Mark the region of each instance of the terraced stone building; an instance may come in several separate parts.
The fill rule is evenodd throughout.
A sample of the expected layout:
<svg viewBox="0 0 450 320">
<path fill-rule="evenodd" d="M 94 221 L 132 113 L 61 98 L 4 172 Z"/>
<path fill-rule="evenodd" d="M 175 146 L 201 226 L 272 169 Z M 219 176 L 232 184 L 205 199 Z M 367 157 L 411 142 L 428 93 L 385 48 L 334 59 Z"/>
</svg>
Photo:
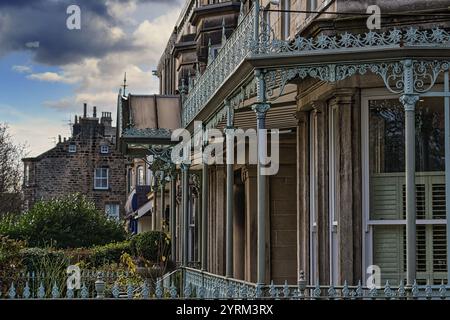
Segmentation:
<svg viewBox="0 0 450 320">
<path fill-rule="evenodd" d="M 71 137 L 62 139 L 60 135 L 55 147 L 36 157 L 23 159 L 24 167 L 24 175 L 23 190 L 26 207 L 29 208 L 39 200 L 47 200 L 57 197 L 77 192 L 82 194 L 94 202 L 98 210 L 104 211 L 110 218 L 118 219 L 123 216 L 126 194 L 126 173 L 125 169 L 126 159 L 115 147 L 116 139 L 116 128 L 112 126 L 111 112 L 102 112 L 100 119 L 97 115 L 96 107 L 93 107 L 92 117 L 87 115 L 87 107 L 85 103 L 83 116 L 75 116 Z"/>
</svg>

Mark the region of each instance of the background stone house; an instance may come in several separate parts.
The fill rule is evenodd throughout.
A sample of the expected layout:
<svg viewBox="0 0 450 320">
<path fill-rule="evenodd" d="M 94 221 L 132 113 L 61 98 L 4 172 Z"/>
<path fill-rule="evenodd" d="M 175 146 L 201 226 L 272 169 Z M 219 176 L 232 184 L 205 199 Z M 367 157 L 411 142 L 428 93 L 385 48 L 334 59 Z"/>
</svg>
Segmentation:
<svg viewBox="0 0 450 320">
<path fill-rule="evenodd" d="M 31 208 L 38 200 L 46 200 L 74 193 L 81 193 L 94 202 L 98 210 L 103 211 L 110 216 L 116 219 L 123 216 L 126 197 L 126 158 L 115 148 L 116 132 L 112 124 L 111 113 L 105 111 L 98 119 L 96 107 L 93 107 L 92 117 L 88 117 L 85 103 L 83 116 L 75 116 L 75 121 L 72 128 L 72 135 L 69 139 L 59 137 L 57 145 L 53 148 L 36 157 L 23 159 L 24 167 L 24 176 L 23 189 L 26 208 Z"/>
</svg>

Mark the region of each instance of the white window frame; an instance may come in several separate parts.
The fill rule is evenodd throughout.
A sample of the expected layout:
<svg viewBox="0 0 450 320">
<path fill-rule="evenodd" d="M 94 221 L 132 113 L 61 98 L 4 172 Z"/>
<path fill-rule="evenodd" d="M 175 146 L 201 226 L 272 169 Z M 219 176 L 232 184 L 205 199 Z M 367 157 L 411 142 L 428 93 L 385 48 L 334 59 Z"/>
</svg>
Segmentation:
<svg viewBox="0 0 450 320">
<path fill-rule="evenodd" d="M 374 226 L 386 225 L 384 226 L 406 225 L 406 219 L 394 220 L 370 220 L 370 179 L 369 156 L 369 101 L 373 100 L 390 99 L 398 99 L 398 95 L 392 94 L 386 89 L 377 89 L 363 89 L 361 93 L 361 139 L 362 183 L 362 228 L 363 232 L 362 243 L 362 272 L 363 278 L 368 275 L 366 271 L 369 266 L 373 265 L 373 242 Z M 416 225 L 447 225 L 447 219 L 416 219 Z M 433 89 L 436 91 L 442 90 L 442 85 L 436 85 Z M 450 150 L 445 150 L 445 156 L 447 157 Z"/>
<path fill-rule="evenodd" d="M 101 168 L 95 168 L 94 171 L 94 189 L 97 190 L 108 190 L 109 188 L 109 168 L 103 167 L 99 167 Z M 97 181 L 104 181 L 106 178 L 106 187 L 100 186 L 97 185 Z M 98 176 L 97 174 L 98 170 L 102 170 L 99 172 L 102 172 L 101 176 Z M 103 170 L 106 170 L 106 176 L 103 175 Z"/>
<path fill-rule="evenodd" d="M 103 154 L 109 154 L 109 146 L 107 145 L 101 145 L 100 148 L 100 153 Z"/>
<path fill-rule="evenodd" d="M 107 215 L 108 219 L 119 221 L 120 219 L 120 204 L 116 203 L 106 203 L 105 206 L 105 214 Z M 117 214 L 111 215 L 111 208 L 113 208 L 117 209 Z M 114 211 L 116 211 L 115 209 Z"/>
<path fill-rule="evenodd" d="M 75 153 L 77 152 L 77 148 L 76 144 L 72 143 L 70 143 L 68 147 L 68 152 L 71 153 Z"/>
<path fill-rule="evenodd" d="M 145 175 L 145 170 L 143 165 L 139 165 L 136 170 L 136 186 L 141 186 L 145 185 L 146 181 L 145 180 L 146 176 Z M 139 180 L 141 180 L 141 176 L 140 172 L 142 169 L 142 181 Z"/>
</svg>

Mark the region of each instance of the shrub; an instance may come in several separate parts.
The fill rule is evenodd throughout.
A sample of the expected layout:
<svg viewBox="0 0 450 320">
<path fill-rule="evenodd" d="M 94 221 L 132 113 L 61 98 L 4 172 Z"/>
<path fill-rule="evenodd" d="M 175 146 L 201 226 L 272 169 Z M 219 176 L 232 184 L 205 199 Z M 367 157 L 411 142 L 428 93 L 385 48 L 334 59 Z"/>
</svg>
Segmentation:
<svg viewBox="0 0 450 320">
<path fill-rule="evenodd" d="M 64 270 L 70 263 L 69 259 L 66 255 L 64 251 L 60 250 L 56 250 L 50 247 L 42 248 L 35 247 L 33 248 L 25 248 L 21 250 L 21 255 L 23 263 L 26 268 L 27 272 L 34 272 L 39 273 L 43 272 L 48 273 L 52 266 L 61 265 Z"/>
<path fill-rule="evenodd" d="M 4 236 L 0 236 L 0 274 L 19 272 L 22 267 L 22 258 L 20 253 L 26 244 L 22 241 L 17 241 Z"/>
<path fill-rule="evenodd" d="M 124 241 L 126 237 L 126 233 L 122 224 L 108 219 L 103 212 L 97 210 L 92 202 L 87 201 L 85 197 L 79 194 L 75 194 L 48 201 L 43 201 L 36 203 L 30 211 L 16 218 L 12 218 L 9 216 L 4 219 L 0 220 L 0 233 L 6 234 L 15 239 L 26 240 L 30 246 L 42 247 L 50 244 L 57 248 L 64 248 L 87 247 L 98 245 L 102 245 L 116 241 Z"/>
<path fill-rule="evenodd" d="M 156 262 L 165 261 L 170 253 L 170 240 L 166 233 L 158 231 L 152 231 L 148 232 L 145 232 L 132 237 L 131 242 L 131 249 L 133 254 L 137 257 L 141 257 L 147 260 L 152 262 Z"/>
<path fill-rule="evenodd" d="M 97 246 L 90 249 L 91 253 L 90 257 L 87 259 L 90 264 L 95 267 L 102 266 L 106 264 L 115 263 L 119 263 L 123 254 L 131 254 L 131 250 L 130 241 L 125 241 L 117 243 L 112 243 L 102 246 Z"/>
</svg>

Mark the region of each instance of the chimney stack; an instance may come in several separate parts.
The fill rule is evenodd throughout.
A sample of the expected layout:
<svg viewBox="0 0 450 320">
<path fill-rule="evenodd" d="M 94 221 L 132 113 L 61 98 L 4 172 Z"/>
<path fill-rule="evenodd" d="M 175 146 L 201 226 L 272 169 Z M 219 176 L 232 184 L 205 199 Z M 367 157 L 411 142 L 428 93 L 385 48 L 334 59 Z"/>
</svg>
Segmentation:
<svg viewBox="0 0 450 320">
<path fill-rule="evenodd" d="M 75 115 L 75 124 L 78 124 L 78 117 L 79 116 Z"/>
<path fill-rule="evenodd" d="M 58 135 L 58 143 L 61 143 L 61 135 Z"/>
<path fill-rule="evenodd" d="M 93 117 L 96 118 L 97 118 L 97 108 L 95 105 L 93 108 Z"/>
<path fill-rule="evenodd" d="M 66 137 L 65 138 L 64 136 L 63 141 L 66 142 Z"/>
<path fill-rule="evenodd" d="M 84 118 L 88 117 L 87 116 L 87 103 L 84 103 L 84 110 L 83 108 L 84 114 Z"/>
</svg>

